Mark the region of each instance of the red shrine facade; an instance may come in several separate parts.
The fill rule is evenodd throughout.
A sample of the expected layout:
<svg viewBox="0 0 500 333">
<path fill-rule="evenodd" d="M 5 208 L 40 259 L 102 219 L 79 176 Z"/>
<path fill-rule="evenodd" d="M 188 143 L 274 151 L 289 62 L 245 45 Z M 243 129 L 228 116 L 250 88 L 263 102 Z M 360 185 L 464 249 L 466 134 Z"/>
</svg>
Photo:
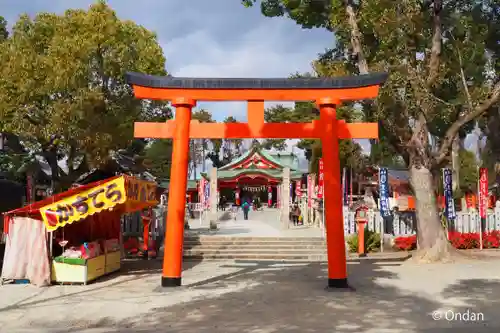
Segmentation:
<svg viewBox="0 0 500 333">
<path fill-rule="evenodd" d="M 280 194 L 280 188 L 283 178 L 283 171 L 287 166 L 290 170 L 290 182 L 299 181 L 307 171 L 299 169 L 299 162 L 297 156 L 290 152 L 272 153 L 268 152 L 262 149 L 257 145 L 253 145 L 250 149 L 241 156 L 230 163 L 222 167 L 217 170 L 217 185 L 220 196 L 224 196 L 229 200 L 233 200 L 238 204 L 240 199 L 259 197 L 263 203 L 275 205 L 279 202 Z M 209 174 L 202 174 L 203 177 L 209 181 Z"/>
</svg>

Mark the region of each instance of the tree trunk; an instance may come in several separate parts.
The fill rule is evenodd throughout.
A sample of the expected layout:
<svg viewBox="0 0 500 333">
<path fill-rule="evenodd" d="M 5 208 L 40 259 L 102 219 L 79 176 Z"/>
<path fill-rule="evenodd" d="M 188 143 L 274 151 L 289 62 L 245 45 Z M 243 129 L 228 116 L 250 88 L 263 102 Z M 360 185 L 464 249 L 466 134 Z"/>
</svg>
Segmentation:
<svg viewBox="0 0 500 333">
<path fill-rule="evenodd" d="M 362 47 L 362 36 L 358 24 L 357 20 L 356 13 L 351 3 L 348 0 L 345 7 L 351 34 L 351 45 L 353 53 L 357 59 L 358 69 L 360 74 L 368 74 L 369 70 L 367 62 L 364 56 L 364 53 Z"/>
<path fill-rule="evenodd" d="M 435 194 L 434 195 L 433 177 L 431 171 L 424 166 L 418 167 L 412 163 L 410 169 L 411 177 L 411 181 L 416 199 L 417 225 L 418 234 L 417 232 L 418 251 L 414 257 L 417 261 L 426 263 L 433 262 L 446 262 L 451 260 L 451 255 L 456 252 L 454 248 L 448 242 L 445 230 L 442 225 L 438 215 Z"/>
</svg>

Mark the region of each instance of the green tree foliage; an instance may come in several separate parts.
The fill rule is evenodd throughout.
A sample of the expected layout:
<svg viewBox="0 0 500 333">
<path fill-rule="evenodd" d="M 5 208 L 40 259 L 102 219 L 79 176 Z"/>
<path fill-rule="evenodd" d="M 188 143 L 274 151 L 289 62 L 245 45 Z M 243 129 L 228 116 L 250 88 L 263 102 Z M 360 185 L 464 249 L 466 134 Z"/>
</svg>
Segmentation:
<svg viewBox="0 0 500 333">
<path fill-rule="evenodd" d="M 208 139 L 194 139 L 190 141 L 190 173 L 193 179 L 196 179 L 198 167 L 201 164 L 203 173 L 205 170 L 205 161 L 207 158 L 207 152 L 209 148 L 210 140 Z M 210 123 L 214 122 L 211 113 L 203 109 L 193 112 L 192 117 L 193 120 L 197 120 L 202 123 Z"/>
<path fill-rule="evenodd" d="M 449 1 L 445 0 L 412 0 L 395 3 L 389 0 L 351 1 L 260 0 L 262 13 L 267 16 L 287 16 L 305 28 L 322 27 L 334 33 L 336 44 L 332 55 L 318 61 L 327 76 L 343 74 L 365 74 L 370 72 L 387 71 L 392 75 L 381 91 L 376 103 L 362 103 L 367 120 L 378 120 L 383 129 L 386 140 L 404 159 L 410 170 L 417 201 L 419 257 L 423 262 L 446 259 L 452 250 L 448 244 L 439 220 L 432 188 L 441 167 L 449 163 L 451 145 L 456 136 L 469 130 L 468 126 L 495 106 L 500 101 L 500 80 L 498 68 L 499 59 L 497 51 L 500 39 L 498 25 L 490 22 L 498 22 L 499 0 L 474 1 L 470 0 Z M 243 0 L 244 5 L 251 6 L 257 0 Z"/>
<path fill-rule="evenodd" d="M 152 174 L 156 177 L 163 179 L 169 179 L 172 162 L 172 139 L 157 139 L 150 142 L 148 146 L 145 149 L 145 164 Z"/>
<path fill-rule="evenodd" d="M 4 41 L 8 38 L 9 34 L 7 28 L 7 21 L 3 18 L 5 17 L 0 16 L 0 43 Z"/>
<path fill-rule="evenodd" d="M 208 159 L 210 159 L 214 167 L 219 168 L 229 163 L 234 159 L 242 155 L 243 143 L 243 139 L 211 139 L 212 147 L 210 152 L 206 155 Z M 229 116 L 224 119 L 224 123 L 236 123 L 237 121 L 233 116 Z"/>
<path fill-rule="evenodd" d="M 476 156 L 473 152 L 466 150 L 461 150 L 459 154 L 460 164 L 460 168 L 459 172 L 460 176 L 460 184 L 459 193 L 456 194 L 457 197 L 462 197 L 462 195 L 471 190 L 477 190 L 478 174 L 478 162 Z"/>
<path fill-rule="evenodd" d="M 265 110 L 265 122 L 271 122 L 295 123 L 304 122 L 310 122 L 319 118 L 319 112 L 312 103 L 302 102 L 297 102 L 294 108 L 289 108 L 279 105 L 269 108 Z M 351 140 L 340 140 L 339 145 L 341 168 L 347 167 L 359 170 L 362 166 L 365 159 L 360 146 Z M 318 161 L 321 156 L 321 140 L 302 139 L 297 143 L 297 147 L 303 150 L 304 154 L 310 165 L 310 172 L 317 173 Z M 337 114 L 339 119 L 343 119 L 349 122 L 356 121 L 356 116 L 360 113 L 351 105 L 347 105 L 339 108 Z M 266 148 L 274 148 L 278 150 L 284 150 L 286 147 L 286 140 L 266 140 L 264 144 Z"/>
<path fill-rule="evenodd" d="M 41 152 L 55 170 L 57 161 L 56 155 L 67 154 L 72 162 L 75 154 L 85 154 L 88 163 L 95 165 L 105 162 L 109 155 L 109 151 L 127 147 L 133 138 L 133 121 L 164 120 L 170 115 L 166 104 L 136 99 L 133 95 L 131 88 L 124 80 L 125 71 L 133 71 L 161 75 L 165 74 L 165 59 L 155 34 L 132 22 L 120 20 L 112 9 L 107 6 L 104 1 L 99 1 L 86 10 L 67 10 L 64 14 L 40 13 L 31 18 L 24 14 L 15 24 L 11 35 L 0 48 L 0 111 L 0 131 L 8 131 L 18 135 L 30 150 Z"/>
</svg>

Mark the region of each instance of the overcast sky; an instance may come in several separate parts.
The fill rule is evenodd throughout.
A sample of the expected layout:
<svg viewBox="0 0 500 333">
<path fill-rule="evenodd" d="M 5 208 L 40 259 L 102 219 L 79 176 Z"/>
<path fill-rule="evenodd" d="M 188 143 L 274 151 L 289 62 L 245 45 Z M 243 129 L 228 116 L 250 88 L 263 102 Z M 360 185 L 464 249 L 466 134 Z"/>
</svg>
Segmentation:
<svg viewBox="0 0 500 333">
<path fill-rule="evenodd" d="M 112 0 L 108 2 L 121 18 L 130 19 L 157 33 L 166 58 L 166 70 L 174 76 L 210 77 L 286 77 L 295 72 L 305 72 L 311 69 L 310 63 L 325 49 L 332 46 L 334 39 L 332 34 L 320 29 L 304 30 L 287 18 L 267 18 L 261 15 L 258 6 L 248 9 L 242 6 L 240 0 L 218 0 L 214 1 L 200 0 Z M 0 0 L 0 13 L 10 23 L 14 22 L 22 12 L 33 15 L 41 11 L 61 13 L 68 8 L 86 8 L 94 1 L 88 0 Z M 219 122 L 230 114 L 242 121 L 246 120 L 246 104 L 235 102 L 200 103 L 199 107 L 207 108 Z M 366 150 L 367 142 L 361 142 Z"/>
</svg>

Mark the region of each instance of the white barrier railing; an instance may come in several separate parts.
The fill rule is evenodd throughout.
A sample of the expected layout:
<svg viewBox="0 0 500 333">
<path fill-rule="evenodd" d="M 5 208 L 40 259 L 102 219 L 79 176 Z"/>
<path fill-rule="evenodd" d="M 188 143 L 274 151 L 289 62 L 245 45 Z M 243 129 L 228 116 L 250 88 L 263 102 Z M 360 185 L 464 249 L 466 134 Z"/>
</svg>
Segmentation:
<svg viewBox="0 0 500 333">
<path fill-rule="evenodd" d="M 384 223 L 379 211 L 368 211 L 368 229 L 372 231 L 381 232 L 383 224 L 384 225 L 385 233 L 400 236 L 416 234 L 416 216 L 414 212 L 401 212 L 394 214 L 388 219 Z M 447 226 L 450 231 L 454 230 L 458 232 L 467 233 L 475 233 L 479 231 L 480 219 L 477 211 L 462 212 L 458 211 L 456 220 Z M 493 210 L 489 210 L 486 220 L 484 231 L 500 230 L 500 207 Z M 354 212 L 344 207 L 344 231 L 346 235 L 352 234 L 356 233 L 356 224 L 354 218 Z"/>
<path fill-rule="evenodd" d="M 381 232 L 383 226 L 384 233 L 396 236 L 402 236 L 415 234 L 416 228 L 416 217 L 414 212 L 398 212 L 384 222 L 379 211 L 372 210 L 368 212 L 368 221 L 367 228 L 372 231 Z M 457 212 L 457 217 L 453 224 L 449 224 L 449 229 L 465 233 L 473 232 L 478 232 L 480 220 L 478 212 L 474 211 L 468 212 Z M 139 213 L 126 215 L 122 221 L 122 231 L 125 236 L 143 236 L 142 224 Z M 164 231 L 163 227 L 166 213 L 164 209 L 157 209 L 154 211 L 153 224 L 150 230 L 153 238 L 163 235 Z M 485 226 L 485 231 L 500 230 L 500 207 L 493 210 L 489 210 Z M 347 207 L 344 207 L 344 233 L 347 235 L 353 234 L 357 232 L 353 211 L 349 211 Z M 188 204 L 189 211 L 193 213 L 195 219 L 199 219 L 201 225 L 206 211 L 201 204 L 197 203 Z"/>
</svg>

